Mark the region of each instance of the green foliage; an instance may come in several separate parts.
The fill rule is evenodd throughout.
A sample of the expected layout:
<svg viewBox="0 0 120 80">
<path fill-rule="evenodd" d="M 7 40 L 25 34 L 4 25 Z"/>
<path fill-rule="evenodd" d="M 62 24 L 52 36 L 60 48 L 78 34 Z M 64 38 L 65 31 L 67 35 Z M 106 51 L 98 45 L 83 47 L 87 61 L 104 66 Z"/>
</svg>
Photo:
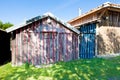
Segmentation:
<svg viewBox="0 0 120 80">
<path fill-rule="evenodd" d="M 9 63 L 0 67 L 0 80 L 120 80 L 120 56 L 118 57 L 107 59 L 98 58 L 90 59 L 83 59 L 74 61 L 66 62 L 59 62 L 55 64 L 50 67 L 44 68 L 36 68 L 30 65 L 29 64 L 29 68 L 27 71 L 23 66 L 19 67 L 11 67 L 11 64 Z"/>
<path fill-rule="evenodd" d="M 14 25 L 10 23 L 9 22 L 5 23 L 4 24 L 1 20 L 0 22 L 0 29 L 3 29 L 4 30 L 12 26 Z"/>
<path fill-rule="evenodd" d="M 27 61 L 25 64 L 25 68 L 26 70 L 29 69 L 30 65 Z"/>
</svg>

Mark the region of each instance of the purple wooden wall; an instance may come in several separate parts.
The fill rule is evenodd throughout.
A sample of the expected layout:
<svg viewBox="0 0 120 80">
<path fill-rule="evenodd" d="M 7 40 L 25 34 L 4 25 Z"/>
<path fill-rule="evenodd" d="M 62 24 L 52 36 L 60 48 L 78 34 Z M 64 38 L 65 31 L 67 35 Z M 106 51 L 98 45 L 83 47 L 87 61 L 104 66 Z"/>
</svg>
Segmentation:
<svg viewBox="0 0 120 80">
<path fill-rule="evenodd" d="M 61 24 L 57 22 L 54 20 L 53 19 L 51 24 L 47 24 L 47 18 L 44 19 L 40 20 L 41 21 L 34 22 L 31 24 L 23 27 L 14 31 L 13 34 L 14 37 L 11 42 L 12 44 L 12 64 L 15 65 L 20 65 L 26 62 L 28 62 L 34 65 L 48 64 L 53 63 L 60 61 L 68 61 L 78 59 L 79 55 L 78 54 L 78 35 L 74 32 L 66 28 Z"/>
</svg>

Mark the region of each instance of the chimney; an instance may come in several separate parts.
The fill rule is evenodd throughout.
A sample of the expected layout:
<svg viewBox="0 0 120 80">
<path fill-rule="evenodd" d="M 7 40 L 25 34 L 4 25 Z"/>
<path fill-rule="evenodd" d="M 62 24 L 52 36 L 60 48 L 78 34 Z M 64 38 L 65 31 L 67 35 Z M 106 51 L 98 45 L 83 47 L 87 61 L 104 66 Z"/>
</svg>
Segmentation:
<svg viewBox="0 0 120 80">
<path fill-rule="evenodd" d="M 79 9 L 79 16 L 81 15 L 81 11 L 82 12 L 80 8 Z"/>
</svg>

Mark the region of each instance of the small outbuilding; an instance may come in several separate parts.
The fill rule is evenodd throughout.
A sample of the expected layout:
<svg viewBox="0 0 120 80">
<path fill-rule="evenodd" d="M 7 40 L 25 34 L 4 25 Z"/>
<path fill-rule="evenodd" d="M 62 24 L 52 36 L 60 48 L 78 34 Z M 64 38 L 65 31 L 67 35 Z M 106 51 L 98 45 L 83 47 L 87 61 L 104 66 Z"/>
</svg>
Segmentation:
<svg viewBox="0 0 120 80">
<path fill-rule="evenodd" d="M 5 31 L 1 29 L 0 30 L 0 65 L 4 65 L 3 64 L 10 61 L 11 60 L 11 56 L 10 45 L 10 35 Z"/>
<path fill-rule="evenodd" d="M 70 24 L 64 22 L 59 19 L 52 14 L 51 13 L 47 13 L 42 16 L 38 16 L 29 20 L 26 21 L 23 25 L 15 26 L 14 26 L 10 28 L 6 29 L 7 32 L 11 34 L 11 39 L 12 57 L 12 63 L 14 66 L 19 65 L 20 65 L 27 62 L 32 64 L 34 65 L 38 65 L 54 63 L 60 61 L 67 61 L 74 60 L 79 58 L 78 46 L 78 39 L 79 31 L 75 28 L 71 26 L 70 25 Z"/>
<path fill-rule="evenodd" d="M 108 2 L 105 3 L 98 7 L 92 10 L 91 10 L 85 14 L 79 16 L 73 19 L 68 22 L 70 24 L 79 30 L 80 32 L 79 53 L 80 58 L 91 58 L 99 55 L 103 55 L 114 54 L 120 53 L 120 6 L 119 4 L 115 4 Z"/>
</svg>

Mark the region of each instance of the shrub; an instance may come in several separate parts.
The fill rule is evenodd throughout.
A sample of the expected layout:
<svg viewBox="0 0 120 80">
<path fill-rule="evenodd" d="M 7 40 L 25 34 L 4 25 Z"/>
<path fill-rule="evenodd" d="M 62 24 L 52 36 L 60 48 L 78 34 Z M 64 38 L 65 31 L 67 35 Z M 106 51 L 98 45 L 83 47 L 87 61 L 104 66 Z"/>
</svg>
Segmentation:
<svg viewBox="0 0 120 80">
<path fill-rule="evenodd" d="M 25 69 L 29 69 L 30 65 L 27 61 L 25 64 Z"/>
</svg>

